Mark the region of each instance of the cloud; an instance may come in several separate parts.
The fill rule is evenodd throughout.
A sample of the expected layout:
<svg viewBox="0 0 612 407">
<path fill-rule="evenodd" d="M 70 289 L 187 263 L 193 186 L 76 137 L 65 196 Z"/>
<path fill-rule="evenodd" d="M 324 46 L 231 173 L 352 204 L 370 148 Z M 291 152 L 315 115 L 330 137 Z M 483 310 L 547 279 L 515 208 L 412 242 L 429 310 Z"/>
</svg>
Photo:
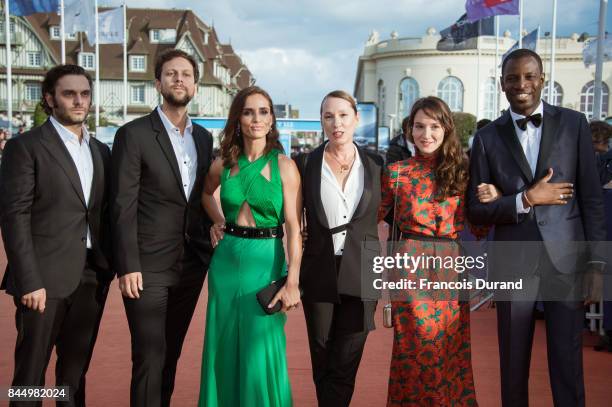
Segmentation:
<svg viewBox="0 0 612 407">
<path fill-rule="evenodd" d="M 332 88 L 342 88 L 352 91 L 357 61 L 370 31 L 376 28 L 382 39 L 387 39 L 392 31 L 396 30 L 401 38 L 422 36 L 430 25 L 439 31 L 453 23 L 464 11 L 464 0 L 346 0 L 342 1 L 316 0 L 233 0 L 197 2 L 193 0 L 174 0 L 171 7 L 190 8 L 204 21 L 215 26 L 222 42 L 231 42 L 237 52 L 247 58 L 247 64 L 261 86 L 269 89 L 275 99 L 283 99 L 298 106 L 303 112 L 313 112 L 311 106 L 317 106 L 321 96 Z M 559 0 L 557 30 L 558 36 L 567 36 L 574 32 L 580 33 L 586 31 L 593 35 L 597 33 L 598 2 L 589 1 Z M 552 28 L 552 0 L 525 2 L 524 28 L 529 31 L 540 25 L 542 34 Z M 153 8 L 168 8 L 168 0 L 128 0 L 128 7 Z M 508 28 L 516 39 L 519 25 L 517 16 L 501 16 L 500 21 L 501 34 Z M 100 0 L 104 4 L 120 5 L 123 0 Z M 612 13 L 608 13 L 608 26 L 612 18 Z"/>
</svg>

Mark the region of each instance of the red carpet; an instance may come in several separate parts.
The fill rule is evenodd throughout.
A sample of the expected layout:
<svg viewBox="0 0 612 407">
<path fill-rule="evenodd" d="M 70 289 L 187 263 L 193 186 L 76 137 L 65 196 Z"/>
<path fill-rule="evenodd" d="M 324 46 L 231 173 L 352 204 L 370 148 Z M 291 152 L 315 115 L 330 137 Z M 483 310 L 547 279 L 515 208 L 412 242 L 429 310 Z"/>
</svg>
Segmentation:
<svg viewBox="0 0 612 407">
<path fill-rule="evenodd" d="M 130 358 L 130 338 L 121 298 L 115 281 L 112 286 L 88 377 L 88 406 L 128 406 L 131 363 Z M 472 314 L 472 339 L 474 372 L 478 400 L 481 407 L 499 407 L 499 377 L 495 315 L 494 310 L 486 309 Z M 358 375 L 357 384 L 352 407 L 376 407 L 385 405 L 389 362 L 391 351 L 392 331 L 382 327 L 380 306 L 377 318 L 378 329 L 370 335 Z M 195 406 L 198 396 L 201 356 L 204 332 L 206 292 L 203 292 L 186 341 L 179 367 L 173 405 L 180 407 Z M 289 315 L 286 329 L 288 342 L 287 352 L 295 406 L 315 406 L 315 394 L 312 382 L 305 324 L 302 311 L 295 311 Z M 589 334 L 585 334 L 584 358 L 587 401 L 586 405 L 590 407 L 608 407 L 612 398 L 612 354 L 594 352 L 591 346 L 596 338 Z M 540 407 L 552 406 L 545 352 L 545 335 L 542 322 L 538 322 L 533 352 L 530 384 L 531 406 Z M 13 352 L 16 333 L 14 326 L 14 306 L 10 297 L 2 293 L 0 297 L 0 341 L 3 350 L 0 354 L 0 387 L 9 385 L 13 367 Z M 53 384 L 54 360 L 47 371 L 47 384 Z M 3 272 L 6 261 L 2 250 L 0 254 L 0 266 Z M 3 407 L 7 402 L 0 402 Z"/>
</svg>

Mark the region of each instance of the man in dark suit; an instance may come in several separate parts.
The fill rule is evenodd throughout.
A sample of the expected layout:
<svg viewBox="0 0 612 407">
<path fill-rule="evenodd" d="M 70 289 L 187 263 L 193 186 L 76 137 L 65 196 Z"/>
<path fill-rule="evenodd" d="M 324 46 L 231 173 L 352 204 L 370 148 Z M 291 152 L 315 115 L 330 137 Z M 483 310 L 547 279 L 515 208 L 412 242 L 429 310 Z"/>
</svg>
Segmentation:
<svg viewBox="0 0 612 407">
<path fill-rule="evenodd" d="M 526 287 L 520 301 L 498 301 L 497 305 L 502 397 L 503 407 L 528 405 L 528 383 L 531 351 L 534 328 L 534 310 L 537 297 L 543 298 L 547 335 L 547 344 L 550 378 L 555 406 L 585 406 L 582 358 L 582 332 L 584 314 L 581 297 L 571 292 L 579 289 L 583 270 L 601 270 L 603 265 L 596 252 L 584 250 L 572 242 L 605 240 L 603 201 L 589 129 L 585 116 L 569 109 L 552 106 L 540 100 L 544 77 L 541 58 L 531 50 L 520 49 L 511 53 L 503 62 L 501 83 L 511 108 L 492 123 L 477 132 L 472 148 L 468 197 L 468 217 L 474 224 L 495 224 L 495 240 L 508 242 L 531 241 L 520 246 L 525 250 L 511 252 L 521 255 L 505 256 L 506 262 L 498 264 L 499 268 L 519 271 Z M 489 198 L 487 190 L 478 188 L 481 183 L 493 183 L 501 193 L 501 198 L 489 203 L 481 203 Z"/>
<path fill-rule="evenodd" d="M 89 136 L 85 124 L 91 103 L 91 77 L 80 66 L 60 65 L 47 72 L 42 85 L 43 107 L 50 117 L 44 124 L 9 141 L 4 151 L 0 175 L 0 222 L 8 264 L 2 286 L 14 299 L 16 310 L 17 337 L 13 386 L 44 386 L 45 373 L 54 345 L 57 353 L 56 385 L 70 386 L 70 402 L 66 405 L 85 406 L 85 377 L 92 354 L 112 274 L 109 265 L 110 244 L 108 226 L 107 187 L 110 152 L 107 146 Z"/>
<path fill-rule="evenodd" d="M 207 226 L 210 222 L 203 211 L 201 197 L 204 180 L 212 159 L 212 137 L 204 128 L 192 123 L 187 114 L 187 105 L 195 94 L 198 81 L 198 67 L 194 58 L 182 51 L 173 49 L 160 54 L 155 67 L 156 87 L 164 102 L 150 114 L 126 124 L 118 130 L 113 146 L 112 163 L 112 219 L 115 261 L 132 339 L 132 360 L 131 405 L 152 407 L 170 404 L 178 358 L 204 281 L 212 250 Z"/>
</svg>

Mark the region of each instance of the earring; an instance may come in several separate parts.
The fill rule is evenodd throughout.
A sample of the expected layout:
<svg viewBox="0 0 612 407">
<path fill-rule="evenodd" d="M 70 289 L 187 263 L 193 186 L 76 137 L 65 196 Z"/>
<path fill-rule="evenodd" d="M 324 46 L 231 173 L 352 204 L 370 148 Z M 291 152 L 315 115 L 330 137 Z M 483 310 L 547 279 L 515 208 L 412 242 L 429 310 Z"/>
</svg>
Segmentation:
<svg viewBox="0 0 612 407">
<path fill-rule="evenodd" d="M 237 137 L 239 138 L 241 136 L 241 132 L 240 125 L 239 123 L 238 126 L 236 128 L 236 132 L 235 132 Z"/>
</svg>

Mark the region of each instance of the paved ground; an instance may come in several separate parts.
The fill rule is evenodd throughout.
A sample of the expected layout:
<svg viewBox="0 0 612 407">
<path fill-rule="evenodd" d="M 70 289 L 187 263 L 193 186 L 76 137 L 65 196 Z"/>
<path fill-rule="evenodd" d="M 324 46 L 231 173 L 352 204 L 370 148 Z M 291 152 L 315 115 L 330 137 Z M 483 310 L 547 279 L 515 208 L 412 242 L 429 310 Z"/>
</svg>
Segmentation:
<svg viewBox="0 0 612 407">
<path fill-rule="evenodd" d="M 88 406 L 128 406 L 131 361 L 129 333 L 119 292 L 115 280 L 111 289 L 88 378 Z M 481 407 L 499 407 L 499 375 L 494 310 L 486 309 L 472 314 L 472 339 L 474 374 L 476 382 L 477 396 Z M 358 377 L 353 407 L 376 407 L 385 405 L 389 362 L 391 350 L 392 331 L 382 327 L 379 308 L 376 322 L 381 327 L 370 335 Z M 192 324 L 188 334 L 179 367 L 173 405 L 180 407 L 195 406 L 198 394 L 201 357 L 204 332 L 204 318 L 207 292 L 203 292 Z M 301 310 L 290 314 L 286 329 L 288 341 L 287 350 L 291 382 L 296 406 L 315 406 L 314 388 L 312 383 L 305 324 Z M 612 354 L 602 354 L 592 351 L 591 346 L 596 339 L 589 334 L 585 334 L 584 358 L 586 375 L 587 407 L 608 407 L 612 398 Z M 532 363 L 530 388 L 531 396 L 530 405 L 538 407 L 552 406 L 546 363 L 545 336 L 542 323 L 538 321 Z M 14 327 L 14 307 L 10 297 L 1 293 L 0 298 L 0 375 L 0 387 L 9 385 L 13 367 L 13 350 L 16 333 Z M 47 373 L 47 383 L 53 383 L 53 360 Z M 3 271 L 6 263 L 3 252 L 0 248 L 0 266 Z"/>
</svg>

